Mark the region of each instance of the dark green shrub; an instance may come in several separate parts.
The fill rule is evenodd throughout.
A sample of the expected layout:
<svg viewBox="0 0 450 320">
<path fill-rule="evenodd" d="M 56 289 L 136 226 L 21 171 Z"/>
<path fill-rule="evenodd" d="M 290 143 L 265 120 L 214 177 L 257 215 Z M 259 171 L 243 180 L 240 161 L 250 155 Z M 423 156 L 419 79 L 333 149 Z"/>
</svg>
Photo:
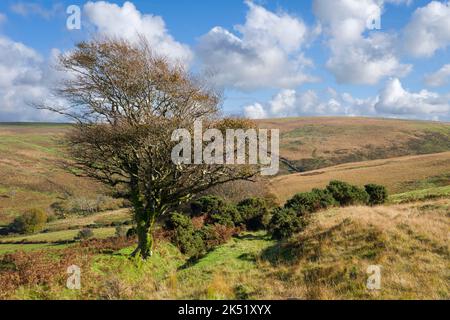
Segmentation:
<svg viewBox="0 0 450 320">
<path fill-rule="evenodd" d="M 217 196 L 204 196 L 200 198 L 191 202 L 191 211 L 193 216 L 196 216 L 206 214 L 212 214 L 217 213 L 218 210 L 226 204 L 225 200 Z"/>
<path fill-rule="evenodd" d="M 85 240 L 93 237 L 94 236 L 94 232 L 89 228 L 83 228 L 83 229 L 79 231 L 76 237 L 76 239 Z"/>
<path fill-rule="evenodd" d="M 365 190 L 353 185 L 349 184 L 345 182 L 334 180 L 336 181 L 331 181 L 329 185 L 327 186 L 327 190 L 331 193 L 334 199 L 342 206 L 346 206 L 358 204 L 368 204 L 369 199 L 369 195 Z"/>
<path fill-rule="evenodd" d="M 191 210 L 193 216 L 198 216 L 205 215 L 208 224 L 219 224 L 231 227 L 238 225 L 242 223 L 242 219 L 240 213 L 234 205 L 228 203 L 220 197 L 214 196 L 205 196 L 196 200 L 191 203 Z"/>
<path fill-rule="evenodd" d="M 173 213 L 170 217 L 168 222 L 168 226 L 173 232 L 172 240 L 175 245 L 179 248 L 181 252 L 191 257 L 197 258 L 204 254 L 206 250 L 204 241 L 203 241 L 201 232 L 195 230 L 194 226 L 190 217 L 177 213 Z"/>
<path fill-rule="evenodd" d="M 23 234 L 35 233 L 43 230 L 44 226 L 47 221 L 48 217 L 45 211 L 40 209 L 31 209 L 25 212 L 20 216 L 16 218 L 10 226 L 11 231 Z"/>
<path fill-rule="evenodd" d="M 305 217 L 299 216 L 295 210 L 291 208 L 278 208 L 274 210 L 269 226 L 269 231 L 272 237 L 272 238 L 280 240 L 289 238 L 294 234 L 298 232 L 302 231 L 305 226 L 307 221 Z"/>
<path fill-rule="evenodd" d="M 218 224 L 223 225 L 229 227 L 233 227 L 242 223 L 242 219 L 240 213 L 236 208 L 236 207 L 230 204 L 227 204 L 222 207 L 218 209 L 213 211 L 209 215 L 207 219 L 207 223 L 212 224 Z"/>
<path fill-rule="evenodd" d="M 302 215 L 315 212 L 319 210 L 328 208 L 337 204 L 331 193 L 328 190 L 314 189 L 310 192 L 299 193 L 295 195 L 289 200 L 285 203 L 285 208 L 290 208 L 296 210 L 297 214 Z"/>
<path fill-rule="evenodd" d="M 270 221 L 270 212 L 267 205 L 265 199 L 259 198 L 248 198 L 238 203 L 237 208 L 241 216 L 243 222 L 246 226 L 247 230 L 252 230 L 252 231 L 264 229 L 266 228 Z"/>
<path fill-rule="evenodd" d="M 365 190 L 369 196 L 369 204 L 372 205 L 378 205 L 383 204 L 387 201 L 388 195 L 388 193 L 386 187 L 381 185 L 373 184 L 367 184 L 369 185 L 365 185 Z"/>
</svg>

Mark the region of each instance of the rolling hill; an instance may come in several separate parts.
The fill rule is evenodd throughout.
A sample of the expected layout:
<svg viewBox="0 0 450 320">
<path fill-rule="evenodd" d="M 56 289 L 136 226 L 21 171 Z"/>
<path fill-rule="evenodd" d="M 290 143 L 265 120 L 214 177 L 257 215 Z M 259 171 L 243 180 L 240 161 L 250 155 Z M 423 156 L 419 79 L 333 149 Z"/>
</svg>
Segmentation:
<svg viewBox="0 0 450 320">
<path fill-rule="evenodd" d="M 309 171 L 344 163 L 381 159 L 410 155 L 426 154 L 450 151 L 450 123 L 388 119 L 337 117 L 316 117 L 312 118 L 291 118 L 260 120 L 258 125 L 263 128 L 279 128 L 281 138 L 280 147 L 280 154 L 285 165 L 282 173 Z"/>
<path fill-rule="evenodd" d="M 373 181 L 387 184 L 391 192 L 401 192 L 413 189 L 416 182 L 441 179 L 441 184 L 449 184 L 448 177 L 442 176 L 450 171 L 449 154 L 441 152 L 450 151 L 450 125 L 446 123 L 362 118 L 338 118 L 290 118 L 259 121 L 260 127 L 277 128 L 281 130 L 281 155 L 285 162 L 297 171 L 307 171 L 319 168 L 332 167 L 319 171 L 313 171 L 304 176 L 296 174 L 274 179 L 271 183 L 272 190 L 281 200 L 295 192 L 322 185 L 328 180 L 335 178 L 349 178 L 351 182 L 360 182 Z M 9 223 L 16 216 L 25 210 L 34 207 L 47 209 L 57 202 L 68 201 L 85 203 L 94 201 L 108 194 L 108 190 L 92 180 L 76 176 L 70 169 L 64 166 L 61 139 L 70 126 L 63 124 L 2 123 L 0 127 L 0 225 Z M 434 153 L 442 153 L 431 157 L 391 160 L 371 163 L 363 162 L 357 164 L 352 162 Z M 346 167 L 340 168 L 331 166 L 343 163 L 353 163 Z M 285 165 L 283 173 L 290 173 Z M 391 176 L 392 170 L 398 172 Z"/>
</svg>

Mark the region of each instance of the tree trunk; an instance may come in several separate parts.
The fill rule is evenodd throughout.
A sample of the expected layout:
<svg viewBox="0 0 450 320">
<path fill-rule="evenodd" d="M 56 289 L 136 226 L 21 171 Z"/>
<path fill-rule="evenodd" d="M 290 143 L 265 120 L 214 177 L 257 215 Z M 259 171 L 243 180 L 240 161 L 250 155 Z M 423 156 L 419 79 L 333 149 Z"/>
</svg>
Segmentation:
<svg viewBox="0 0 450 320">
<path fill-rule="evenodd" d="M 138 246 L 132 254 L 133 257 L 139 254 L 142 259 L 146 259 L 152 256 L 153 244 L 153 234 L 152 236 L 154 221 L 156 214 L 154 213 L 143 216 L 139 215 L 136 220 L 137 220 L 137 226 L 136 231 L 138 239 Z"/>
</svg>

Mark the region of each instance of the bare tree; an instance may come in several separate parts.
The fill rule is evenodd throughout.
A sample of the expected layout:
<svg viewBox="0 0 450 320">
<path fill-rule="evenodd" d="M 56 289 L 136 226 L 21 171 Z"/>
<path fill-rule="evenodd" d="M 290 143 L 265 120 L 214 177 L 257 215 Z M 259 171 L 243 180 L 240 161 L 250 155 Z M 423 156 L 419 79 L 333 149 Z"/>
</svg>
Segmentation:
<svg viewBox="0 0 450 320">
<path fill-rule="evenodd" d="M 218 128 L 223 131 L 229 125 L 245 129 L 252 124 L 246 121 L 223 119 L 219 118 L 220 95 L 184 70 L 182 66 L 171 64 L 166 59 L 154 55 L 144 39 L 137 45 L 121 40 L 105 39 L 79 43 L 74 50 L 60 58 L 60 66 L 69 76 L 56 92 L 68 102 L 68 107 L 40 106 L 68 116 L 75 121 L 67 140 L 70 153 L 77 167 L 89 176 L 115 188 L 131 201 L 138 238 L 138 245 L 133 255 L 139 254 L 145 259 L 151 255 L 153 244 L 152 231 L 157 218 L 189 200 L 196 194 L 211 187 L 231 181 L 252 178 L 257 172 L 255 166 L 199 165 L 174 164 L 171 159 L 171 153 L 175 143 L 171 141 L 172 132 L 180 127 L 192 130 L 194 121 L 202 120 L 206 128 Z"/>
</svg>

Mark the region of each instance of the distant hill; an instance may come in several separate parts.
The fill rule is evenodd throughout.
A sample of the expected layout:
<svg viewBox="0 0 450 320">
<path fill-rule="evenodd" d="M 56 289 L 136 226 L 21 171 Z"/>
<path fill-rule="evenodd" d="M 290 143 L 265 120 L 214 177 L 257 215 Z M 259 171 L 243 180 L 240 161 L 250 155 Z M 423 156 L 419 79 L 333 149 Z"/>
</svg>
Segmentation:
<svg viewBox="0 0 450 320">
<path fill-rule="evenodd" d="M 291 118 L 258 120 L 260 128 L 279 128 L 281 136 L 280 151 L 284 164 L 282 173 L 295 172 L 302 172 L 331 166 L 344 163 L 381 159 L 410 155 L 418 155 L 450 151 L 450 123 L 418 121 L 372 118 L 334 117 L 316 117 L 312 118 Z"/>
</svg>

